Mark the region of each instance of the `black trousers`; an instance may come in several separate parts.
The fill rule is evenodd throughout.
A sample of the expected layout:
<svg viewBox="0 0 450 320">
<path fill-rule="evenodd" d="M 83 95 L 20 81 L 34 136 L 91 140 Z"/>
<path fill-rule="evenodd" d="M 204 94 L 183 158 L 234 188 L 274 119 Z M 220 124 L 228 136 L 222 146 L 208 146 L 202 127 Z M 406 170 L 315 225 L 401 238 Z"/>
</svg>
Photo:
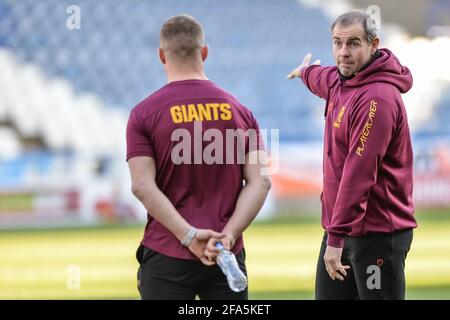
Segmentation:
<svg viewBox="0 0 450 320">
<path fill-rule="evenodd" d="M 199 261 L 180 259 L 169 257 L 152 250 L 141 245 L 136 252 L 136 257 L 140 265 L 138 271 L 138 289 L 143 300 L 194 300 L 197 296 L 203 300 L 248 300 L 248 289 L 238 293 L 232 291 L 229 287 L 225 276 L 218 265 L 215 265 L 210 267 L 203 264 Z M 236 257 L 240 268 L 246 275 L 245 256 L 245 252 L 243 249 Z"/>
<path fill-rule="evenodd" d="M 351 269 L 347 271 L 347 275 L 343 281 L 331 279 L 326 270 L 323 258 L 325 253 L 327 237 L 326 231 L 323 239 L 317 265 L 315 289 L 315 299 L 320 300 L 347 300 L 370 299 L 386 299 L 401 300 L 405 299 L 405 260 L 413 238 L 413 231 L 409 229 L 393 233 L 373 234 L 357 237 L 345 237 L 341 265 L 350 265 Z"/>
</svg>

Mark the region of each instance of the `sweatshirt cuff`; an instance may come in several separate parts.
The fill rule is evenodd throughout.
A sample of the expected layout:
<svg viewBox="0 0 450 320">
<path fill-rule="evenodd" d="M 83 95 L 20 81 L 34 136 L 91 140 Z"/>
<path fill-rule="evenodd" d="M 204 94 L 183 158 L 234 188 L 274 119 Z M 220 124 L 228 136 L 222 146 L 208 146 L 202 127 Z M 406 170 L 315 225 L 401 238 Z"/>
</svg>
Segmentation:
<svg viewBox="0 0 450 320">
<path fill-rule="evenodd" d="M 338 248 L 343 248 L 344 244 L 344 236 L 327 232 L 328 235 L 327 240 L 327 245 Z"/>
<path fill-rule="evenodd" d="M 311 66 L 306 66 L 308 67 L 304 67 L 300 75 L 300 81 L 304 83 L 302 84 L 308 85 L 306 74 L 307 69 Z"/>
</svg>

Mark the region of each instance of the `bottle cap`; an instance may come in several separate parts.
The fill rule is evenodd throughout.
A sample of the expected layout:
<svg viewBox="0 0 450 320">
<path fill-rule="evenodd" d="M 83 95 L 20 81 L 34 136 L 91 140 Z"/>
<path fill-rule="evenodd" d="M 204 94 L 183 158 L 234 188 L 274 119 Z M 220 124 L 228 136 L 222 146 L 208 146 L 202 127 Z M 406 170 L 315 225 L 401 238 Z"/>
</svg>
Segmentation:
<svg viewBox="0 0 450 320">
<path fill-rule="evenodd" d="M 215 246 L 217 246 L 215 247 L 221 250 L 224 250 L 224 247 L 222 243 L 221 242 L 217 242 Z"/>
</svg>

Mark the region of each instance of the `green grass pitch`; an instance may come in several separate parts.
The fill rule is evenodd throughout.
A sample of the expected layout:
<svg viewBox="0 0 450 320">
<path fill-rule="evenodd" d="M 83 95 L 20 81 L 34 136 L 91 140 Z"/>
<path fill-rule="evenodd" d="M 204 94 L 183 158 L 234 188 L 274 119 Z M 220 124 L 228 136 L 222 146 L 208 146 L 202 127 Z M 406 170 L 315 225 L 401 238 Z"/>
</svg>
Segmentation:
<svg viewBox="0 0 450 320">
<path fill-rule="evenodd" d="M 136 287 L 136 278 L 137 264 L 134 255 L 143 231 L 143 227 L 115 227 L 88 229 L 32 231 L 0 231 L 0 299 L 139 299 Z M 299 221 L 294 220 L 268 223 L 255 223 L 245 233 L 250 299 L 313 299 L 315 264 L 322 234 L 318 221 Z M 407 299 L 450 299 L 450 219 L 428 219 L 420 223 L 420 228 L 415 231 L 413 245 L 407 259 Z M 80 289 L 69 289 L 70 266 L 78 266 L 80 271 Z"/>
</svg>

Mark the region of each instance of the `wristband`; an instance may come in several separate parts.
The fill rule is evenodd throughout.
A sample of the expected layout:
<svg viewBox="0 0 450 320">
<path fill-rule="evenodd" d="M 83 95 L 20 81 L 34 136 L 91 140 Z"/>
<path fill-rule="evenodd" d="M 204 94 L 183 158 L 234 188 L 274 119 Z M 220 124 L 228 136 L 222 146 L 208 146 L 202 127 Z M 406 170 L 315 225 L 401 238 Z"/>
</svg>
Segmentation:
<svg viewBox="0 0 450 320">
<path fill-rule="evenodd" d="M 182 245 L 188 247 L 191 243 L 194 238 L 195 238 L 197 231 L 198 230 L 194 227 L 191 227 L 181 242 Z"/>
</svg>

